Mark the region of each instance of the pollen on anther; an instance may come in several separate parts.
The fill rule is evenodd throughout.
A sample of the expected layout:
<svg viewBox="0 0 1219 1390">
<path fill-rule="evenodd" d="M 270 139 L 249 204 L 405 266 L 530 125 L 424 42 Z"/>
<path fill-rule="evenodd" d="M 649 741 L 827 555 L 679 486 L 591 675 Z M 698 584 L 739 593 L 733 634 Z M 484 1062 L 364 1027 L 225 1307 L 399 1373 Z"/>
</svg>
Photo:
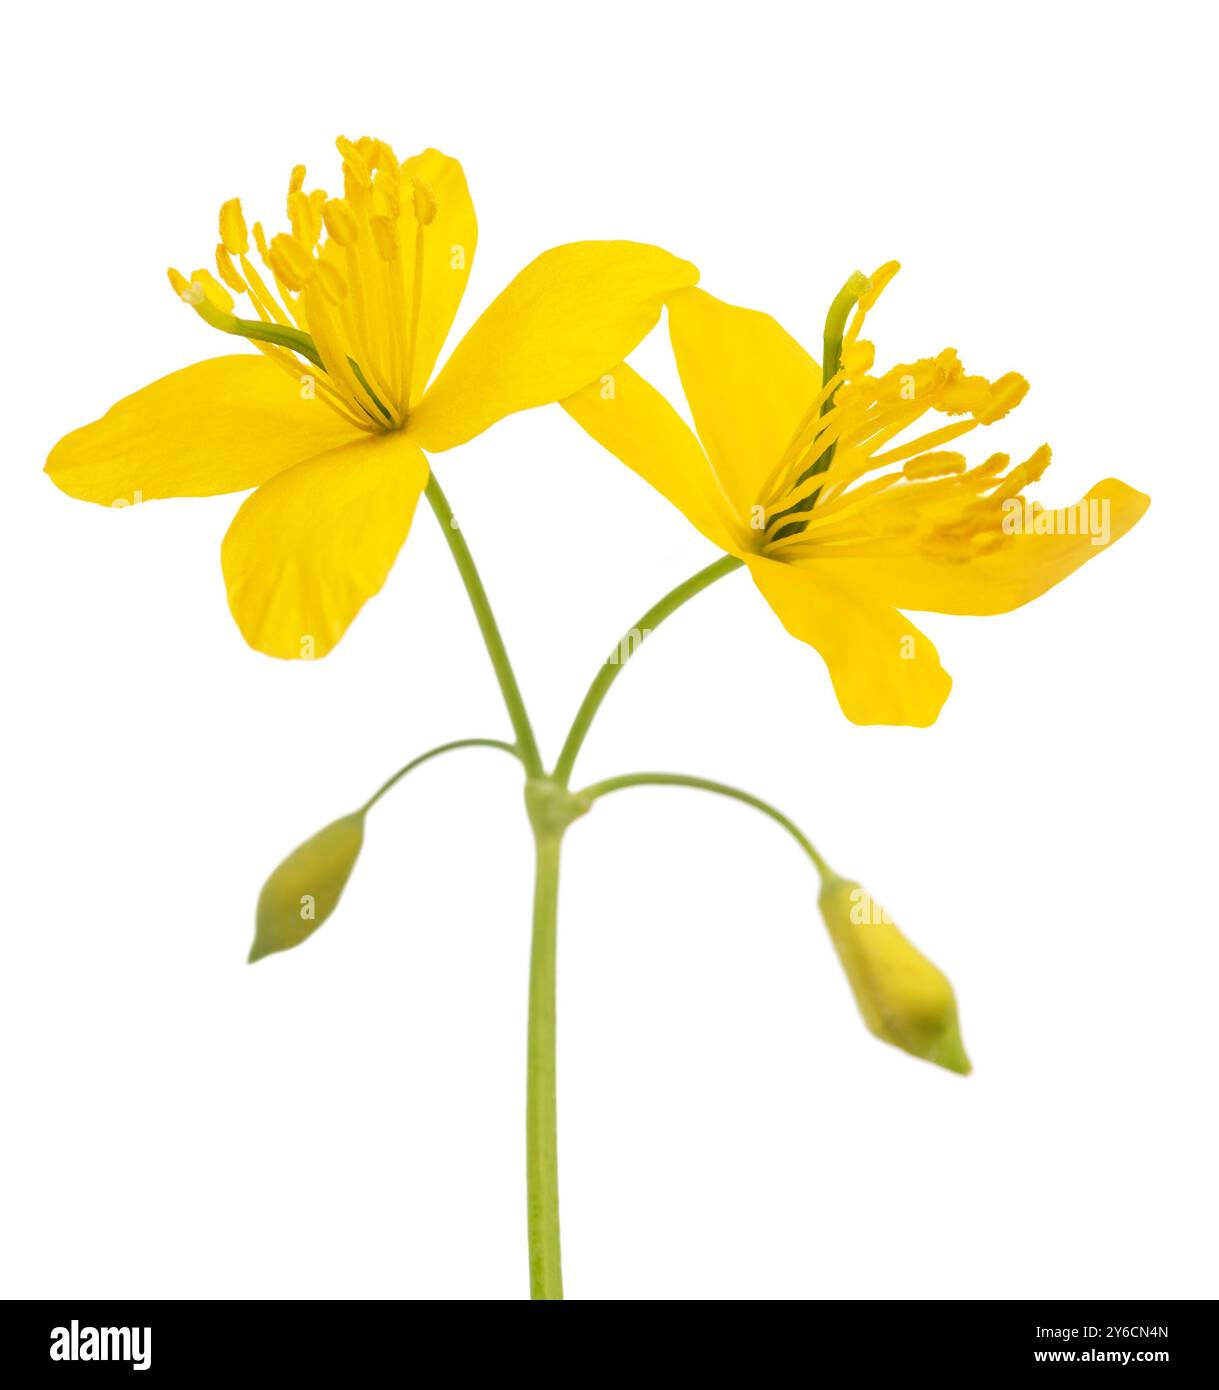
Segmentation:
<svg viewBox="0 0 1219 1390">
<path fill-rule="evenodd" d="M 413 188 L 413 207 L 416 220 L 422 226 L 430 225 L 435 219 L 437 212 L 437 202 L 435 193 L 430 184 L 419 178 L 414 178 L 412 182 Z"/>
<path fill-rule="evenodd" d="M 974 411 L 975 417 L 980 424 L 987 425 L 995 423 L 1006 415 L 1023 400 L 1029 389 L 1029 385 L 1026 379 L 1016 373 L 1009 373 L 997 381 L 992 386 L 989 399 L 984 406 Z"/>
<path fill-rule="evenodd" d="M 874 306 L 880 294 L 900 269 L 900 263 L 896 260 L 887 262 L 876 270 L 868 279 L 868 286 L 861 294 L 858 301 L 858 308 L 863 313 L 870 311 Z"/>
<path fill-rule="evenodd" d="M 272 269 L 279 279 L 292 290 L 297 291 L 302 289 L 313 273 L 316 263 L 305 248 L 291 236 L 281 233 L 273 237 L 268 250 L 267 258 Z"/>
<path fill-rule="evenodd" d="M 330 199 L 323 206 L 322 213 L 325 226 L 330 238 L 344 247 L 354 244 L 358 238 L 359 224 L 349 204 L 343 199 Z"/>
<path fill-rule="evenodd" d="M 382 205 L 390 217 L 397 219 L 401 212 L 401 180 L 396 166 L 391 169 L 386 167 L 378 168 L 373 185 L 376 205 Z"/>
<path fill-rule="evenodd" d="M 1048 444 L 1043 444 L 1037 448 L 1023 466 L 1027 472 L 1029 482 L 1038 482 L 1051 462 L 1052 452 Z"/>
<path fill-rule="evenodd" d="M 289 195 L 287 207 L 293 236 L 304 245 L 311 247 L 316 245 L 321 229 L 320 207 L 326 195 L 322 194 L 320 199 L 299 189 Z"/>
<path fill-rule="evenodd" d="M 221 241 L 230 254 L 241 255 L 248 254 L 249 244 L 247 229 L 239 199 L 233 198 L 222 204 L 219 216 L 219 228 Z"/>
<path fill-rule="evenodd" d="M 964 454 L 948 451 L 938 451 L 928 453 L 908 460 L 903 466 L 903 475 L 910 480 L 922 480 L 965 473 L 966 461 Z"/>
<path fill-rule="evenodd" d="M 854 379 L 868 372 L 873 365 L 875 356 L 874 344 L 867 340 L 858 340 L 844 348 L 842 356 L 842 369 L 847 379 Z"/>
<path fill-rule="evenodd" d="M 225 284 L 237 294 L 244 294 L 249 292 L 245 282 L 234 266 L 229 251 L 222 243 L 216 246 L 216 262 L 219 275 Z"/>
<path fill-rule="evenodd" d="M 371 181 L 371 174 L 367 163 L 353 142 L 345 137 L 338 137 L 336 145 L 343 159 L 345 166 L 355 178 L 360 186 L 367 187 Z"/>
</svg>

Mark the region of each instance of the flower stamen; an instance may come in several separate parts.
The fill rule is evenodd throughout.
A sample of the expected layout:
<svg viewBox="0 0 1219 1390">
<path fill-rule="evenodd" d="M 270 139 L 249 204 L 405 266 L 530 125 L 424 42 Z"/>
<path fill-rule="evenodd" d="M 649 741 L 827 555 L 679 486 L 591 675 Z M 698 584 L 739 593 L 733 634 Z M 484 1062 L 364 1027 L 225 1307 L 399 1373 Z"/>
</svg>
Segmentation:
<svg viewBox="0 0 1219 1390">
<path fill-rule="evenodd" d="M 995 551 L 1007 542 L 1006 530 L 1000 527 L 1004 506 L 1039 478 L 1050 460 L 1045 446 L 1013 469 L 1008 455 L 996 454 L 970 470 L 963 454 L 944 447 L 980 426 L 997 422 L 1019 404 L 1028 388 L 1024 379 L 1012 372 L 994 381 L 967 375 L 955 351 L 897 366 L 879 377 L 871 375 L 874 347 L 859 337 L 864 319 L 899 266 L 890 261 L 868 278 L 856 272 L 845 284 L 827 314 L 822 389 L 801 420 L 761 494 L 767 519 L 760 550 L 776 558 L 838 557 L 879 558 L 909 554 L 912 546 L 937 560 L 955 562 Z M 929 411 L 960 417 L 900 443 L 902 435 Z"/>
<path fill-rule="evenodd" d="M 364 137 L 336 142 L 343 162 L 344 196 L 332 199 L 321 189 L 305 189 L 306 167 L 297 164 L 290 175 L 286 203 L 289 229 L 267 238 L 259 222 L 248 229 L 239 199 L 229 199 L 220 208 L 216 269 L 220 280 L 201 270 L 188 279 L 171 271 L 173 287 L 212 327 L 247 339 L 298 379 L 321 367 L 325 380 L 316 382 L 316 396 L 363 430 L 399 429 L 407 422 L 413 397 L 424 284 L 424 231 L 436 219 L 437 203 L 433 188 L 402 168 L 388 143 Z M 232 295 L 247 295 L 257 318 L 238 318 Z M 254 251 L 269 274 L 270 284 L 252 262 Z"/>
</svg>

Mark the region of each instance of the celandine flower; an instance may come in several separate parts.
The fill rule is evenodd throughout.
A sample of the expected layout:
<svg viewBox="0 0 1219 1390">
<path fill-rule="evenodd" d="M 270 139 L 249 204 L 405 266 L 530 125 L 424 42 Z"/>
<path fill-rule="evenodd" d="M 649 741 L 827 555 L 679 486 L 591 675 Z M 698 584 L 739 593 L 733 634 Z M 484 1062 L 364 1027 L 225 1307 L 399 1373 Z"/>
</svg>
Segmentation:
<svg viewBox="0 0 1219 1390">
<path fill-rule="evenodd" d="M 1049 511 L 1021 496 L 1050 462 L 1047 446 L 1015 466 L 998 452 L 970 469 L 963 454 L 945 447 L 976 428 L 1002 419 L 1027 392 L 1025 379 L 1011 373 L 995 382 L 966 374 L 953 349 L 871 376 L 873 347 L 858 337 L 865 315 L 898 266 L 890 262 L 871 277 L 854 276 L 831 310 L 825 342 L 841 361 L 828 360 L 826 373 L 770 316 L 721 302 L 698 289 L 683 290 L 669 301 L 670 336 L 698 439 L 663 397 L 626 364 L 562 404 L 585 429 L 678 506 L 710 540 L 746 563 L 757 585 L 791 634 L 817 648 L 828 666 L 842 710 L 854 723 L 932 724 L 952 686 L 931 642 L 896 610 L 988 615 L 1009 611 L 1037 597 L 1130 530 L 1150 499 L 1113 478 L 1100 482 L 1076 506 Z M 911 438 L 902 436 L 931 410 L 952 420 Z M 842 329 L 857 297 L 857 308 L 845 335 Z"/>
<path fill-rule="evenodd" d="M 427 384 L 465 288 L 475 249 L 477 221 L 460 164 L 432 149 L 400 164 L 386 142 L 338 140 L 343 162 L 343 196 L 304 189 L 305 168 L 293 170 L 286 203 L 290 229 L 267 238 L 259 223 L 248 229 L 236 199 L 221 207 L 217 273 L 169 274 L 175 289 L 212 327 L 247 339 L 262 352 L 216 358 L 175 372 L 118 403 L 101 419 L 61 439 L 45 467 L 58 486 L 75 497 L 105 505 L 257 489 L 237 513 L 221 550 L 230 608 L 248 643 L 280 658 L 322 656 L 336 644 L 366 599 L 380 589 L 404 540 L 430 471 L 422 450 L 442 451 L 468 440 L 507 414 L 563 398 L 612 368 L 654 326 L 666 295 L 697 280 L 696 268 L 656 247 L 626 242 L 582 242 L 550 249 L 524 269 L 474 324 L 431 385 Z M 255 317 L 238 317 L 233 295 L 249 301 Z"/>
</svg>

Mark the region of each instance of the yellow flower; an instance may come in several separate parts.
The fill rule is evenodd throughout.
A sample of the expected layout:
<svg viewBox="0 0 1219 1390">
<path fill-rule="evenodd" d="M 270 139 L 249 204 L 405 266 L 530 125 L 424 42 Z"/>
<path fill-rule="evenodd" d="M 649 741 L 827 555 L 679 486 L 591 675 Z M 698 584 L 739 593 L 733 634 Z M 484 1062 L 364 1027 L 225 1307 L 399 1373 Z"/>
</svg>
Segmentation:
<svg viewBox="0 0 1219 1390">
<path fill-rule="evenodd" d="M 259 223 L 248 229 L 237 199 L 222 206 L 216 273 L 169 274 L 176 291 L 212 326 L 250 340 L 263 353 L 219 357 L 178 371 L 117 403 L 104 417 L 59 441 L 45 469 L 66 493 L 105 505 L 257 489 L 239 510 L 223 542 L 222 562 L 231 610 L 247 642 L 263 652 L 286 658 L 324 655 L 336 644 L 364 602 L 380 589 L 404 540 L 430 471 L 422 450 L 441 451 L 465 442 L 508 414 L 565 397 L 612 368 L 654 326 L 666 296 L 697 281 L 697 269 L 657 248 L 629 242 L 581 242 L 547 250 L 520 273 L 482 315 L 427 385 L 466 285 L 475 249 L 477 220 L 459 162 L 430 149 L 400 164 L 384 141 L 337 141 L 343 162 L 343 197 L 304 188 L 305 168 L 293 170 L 286 204 L 290 230 L 267 238 Z M 256 316 L 238 318 L 232 295 L 247 296 Z"/>
<path fill-rule="evenodd" d="M 1021 496 L 1050 462 L 1045 445 L 1016 467 L 1001 453 L 973 467 L 947 446 L 974 428 L 998 421 L 1023 399 L 1028 383 L 1013 373 L 992 382 L 966 374 L 954 350 L 870 376 L 874 349 L 858 337 L 865 315 L 898 267 L 892 262 L 844 289 L 836 342 L 827 323 L 827 345 L 842 356 L 826 373 L 770 316 L 721 302 L 699 289 L 682 290 L 669 301 L 670 334 L 697 438 L 660 394 L 625 364 L 562 404 L 585 429 L 668 498 L 714 543 L 747 563 L 755 582 L 789 632 L 821 652 L 843 711 L 852 722 L 925 726 L 934 722 L 952 684 L 932 645 L 898 610 L 988 615 L 1012 610 L 1045 592 L 1130 529 L 1148 506 L 1148 498 L 1115 479 L 1104 480 L 1073 506 L 1049 511 Z M 930 410 L 951 420 L 914 438 L 900 438 Z M 856 296 L 859 304 L 844 336 L 841 328 Z"/>
</svg>

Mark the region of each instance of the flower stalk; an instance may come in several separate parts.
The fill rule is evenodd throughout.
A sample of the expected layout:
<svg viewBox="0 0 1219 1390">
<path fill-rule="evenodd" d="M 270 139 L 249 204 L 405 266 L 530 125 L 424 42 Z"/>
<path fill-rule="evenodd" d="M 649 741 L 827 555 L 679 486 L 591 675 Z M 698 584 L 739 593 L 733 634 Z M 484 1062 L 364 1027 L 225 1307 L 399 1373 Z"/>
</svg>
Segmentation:
<svg viewBox="0 0 1219 1390">
<path fill-rule="evenodd" d="M 556 1043 L 557 910 L 561 832 L 535 832 L 536 869 L 529 986 L 526 1115 L 526 1157 L 529 1259 L 531 1299 L 552 1302 L 563 1298 L 558 1185 Z"/>
<path fill-rule="evenodd" d="M 563 1299 L 557 1151 L 557 950 L 559 874 L 562 839 L 568 825 L 588 810 L 596 798 L 618 788 L 657 780 L 721 791 L 763 809 L 787 828 L 821 867 L 815 849 L 784 816 L 748 794 L 692 778 L 647 773 L 600 783 L 576 794 L 567 789 L 575 760 L 607 692 L 635 648 L 631 636 L 652 630 L 686 602 L 741 565 L 735 557 L 723 557 L 674 588 L 647 611 L 598 672 L 576 714 L 553 772 L 546 772 L 520 688 L 475 562 L 434 471 L 424 491 L 448 544 L 478 623 L 514 733 L 514 745 L 491 739 L 458 740 L 422 755 L 396 774 L 366 803 L 366 810 L 410 770 L 440 753 L 471 746 L 498 747 L 519 757 L 526 771 L 525 802 L 535 844 L 535 874 L 527 1035 L 526 1136 L 528 1238 L 531 1298 L 543 1302 Z"/>
<path fill-rule="evenodd" d="M 721 578 L 742 566 L 742 561 L 732 556 L 724 556 L 698 572 L 673 589 L 648 610 L 628 632 L 598 671 L 577 712 L 555 766 L 554 776 L 564 787 L 568 784 L 577 757 L 598 710 L 613 683 L 637 648 L 637 637 L 647 635 L 685 603 Z"/>
<path fill-rule="evenodd" d="M 536 740 L 520 689 L 488 598 L 472 556 L 448 501 L 433 470 L 425 488 L 425 494 L 448 545 L 473 609 L 499 685 L 516 738 L 516 749 L 529 776 L 542 775 L 543 768 Z"/>
</svg>

